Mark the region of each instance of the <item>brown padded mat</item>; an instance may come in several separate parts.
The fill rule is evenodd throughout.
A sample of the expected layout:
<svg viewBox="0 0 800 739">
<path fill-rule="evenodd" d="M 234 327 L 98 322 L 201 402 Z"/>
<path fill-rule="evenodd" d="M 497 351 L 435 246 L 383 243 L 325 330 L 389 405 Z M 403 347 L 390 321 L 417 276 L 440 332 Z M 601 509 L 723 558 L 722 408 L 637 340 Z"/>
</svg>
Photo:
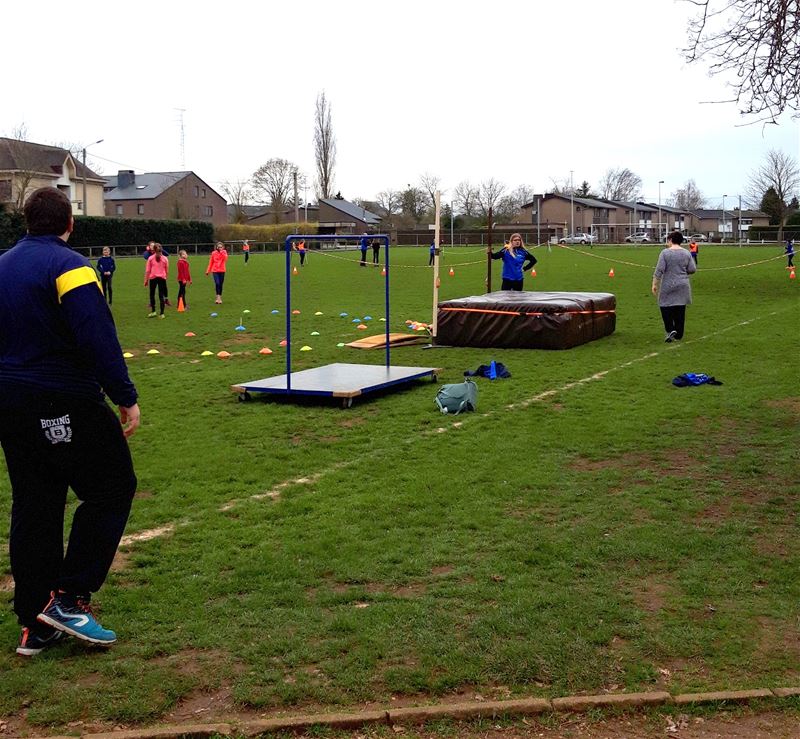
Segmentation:
<svg viewBox="0 0 800 739">
<path fill-rule="evenodd" d="M 492 293 L 439 302 L 437 313 L 437 334 L 435 343 L 441 345 L 474 347 L 568 349 L 614 333 L 616 322 L 616 297 L 609 293 L 582 293 L 497 291 Z"/>
<path fill-rule="evenodd" d="M 398 333 L 389 333 L 389 342 L 390 346 L 400 346 L 425 343 L 429 343 L 430 338 L 427 333 L 423 335 Z M 380 334 L 363 338 L 346 344 L 346 346 L 353 348 L 366 349 L 386 348 L 386 334 Z"/>
</svg>

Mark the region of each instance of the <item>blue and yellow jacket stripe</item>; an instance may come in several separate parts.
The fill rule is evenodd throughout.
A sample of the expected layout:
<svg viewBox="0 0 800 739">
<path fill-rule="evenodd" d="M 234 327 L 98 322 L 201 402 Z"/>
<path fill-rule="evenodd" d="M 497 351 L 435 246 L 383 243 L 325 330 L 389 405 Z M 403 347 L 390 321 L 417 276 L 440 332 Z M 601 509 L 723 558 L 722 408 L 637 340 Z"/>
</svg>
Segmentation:
<svg viewBox="0 0 800 739">
<path fill-rule="evenodd" d="M 88 261 L 56 236 L 26 236 L 0 258 L 0 389 L 7 390 L 20 386 L 45 391 L 59 392 L 101 399 L 104 391 L 116 405 L 129 406 L 136 402 L 137 395 L 123 358 L 112 316 L 102 294 L 96 273 Z"/>
</svg>

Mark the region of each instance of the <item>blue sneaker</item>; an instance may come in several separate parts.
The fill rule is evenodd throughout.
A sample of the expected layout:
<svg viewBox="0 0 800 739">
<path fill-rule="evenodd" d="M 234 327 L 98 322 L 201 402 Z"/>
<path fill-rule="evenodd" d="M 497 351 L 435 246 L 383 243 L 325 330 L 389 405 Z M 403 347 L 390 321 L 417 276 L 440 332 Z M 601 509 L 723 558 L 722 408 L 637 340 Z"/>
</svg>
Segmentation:
<svg viewBox="0 0 800 739">
<path fill-rule="evenodd" d="M 62 593 L 51 593 L 51 599 L 42 612 L 37 617 L 38 621 L 53 627 L 53 628 L 87 642 L 98 645 L 109 645 L 116 642 L 116 635 L 113 631 L 103 628 L 94 617 L 87 601 L 80 597 L 75 597 Z"/>
<path fill-rule="evenodd" d="M 54 629 L 49 629 L 43 628 L 35 631 L 27 627 L 23 627 L 19 643 L 16 649 L 16 653 L 23 656 L 34 656 L 38 654 L 42 651 L 58 643 L 65 637 L 65 633 Z"/>
</svg>

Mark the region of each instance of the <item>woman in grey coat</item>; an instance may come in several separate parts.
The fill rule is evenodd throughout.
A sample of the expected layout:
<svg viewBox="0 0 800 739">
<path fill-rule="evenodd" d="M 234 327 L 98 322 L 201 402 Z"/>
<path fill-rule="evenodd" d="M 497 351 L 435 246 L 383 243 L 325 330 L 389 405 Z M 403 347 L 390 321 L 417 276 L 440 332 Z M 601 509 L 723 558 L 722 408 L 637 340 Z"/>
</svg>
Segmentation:
<svg viewBox="0 0 800 739">
<path fill-rule="evenodd" d="M 669 343 L 683 338 L 686 306 L 692 302 L 689 275 L 696 272 L 697 267 L 689 252 L 682 248 L 683 237 L 680 232 L 675 232 L 666 239 L 668 246 L 661 252 L 653 275 L 652 293 L 657 296 L 666 333 L 665 341 Z"/>
</svg>

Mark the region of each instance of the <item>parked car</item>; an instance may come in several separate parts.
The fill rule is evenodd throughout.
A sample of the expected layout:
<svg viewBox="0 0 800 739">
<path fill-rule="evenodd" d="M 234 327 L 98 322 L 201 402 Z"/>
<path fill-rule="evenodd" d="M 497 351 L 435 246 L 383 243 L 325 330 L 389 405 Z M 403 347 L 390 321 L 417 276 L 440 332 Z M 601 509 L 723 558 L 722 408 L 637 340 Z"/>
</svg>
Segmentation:
<svg viewBox="0 0 800 739">
<path fill-rule="evenodd" d="M 694 234 L 690 235 L 686 235 L 684 238 L 686 241 L 705 242 L 708 240 L 706 236 L 702 234 Z"/>
<path fill-rule="evenodd" d="M 594 234 L 580 233 L 577 233 L 563 237 L 559 241 L 560 244 L 592 244 L 597 242 L 597 236 Z"/>
<path fill-rule="evenodd" d="M 633 234 L 625 238 L 625 242 L 630 243 L 652 243 L 652 239 L 649 235 L 645 234 Z"/>
</svg>

